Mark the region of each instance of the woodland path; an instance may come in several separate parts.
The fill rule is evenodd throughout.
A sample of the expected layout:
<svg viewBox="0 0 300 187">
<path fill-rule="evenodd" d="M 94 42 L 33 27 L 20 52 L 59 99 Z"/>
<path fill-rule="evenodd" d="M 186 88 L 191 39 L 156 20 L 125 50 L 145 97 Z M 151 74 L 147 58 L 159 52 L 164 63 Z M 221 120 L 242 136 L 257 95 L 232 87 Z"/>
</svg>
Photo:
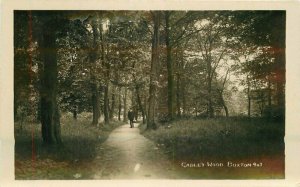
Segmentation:
<svg viewBox="0 0 300 187">
<path fill-rule="evenodd" d="M 102 144 L 97 147 L 97 156 L 94 161 L 94 165 L 95 171 L 94 179 L 174 179 L 180 176 L 174 169 L 172 162 L 168 160 L 162 151 L 151 141 L 147 139 L 140 134 L 139 128 L 130 128 L 129 124 L 127 124 L 119 127 L 112 131 L 107 140 Z"/>
</svg>

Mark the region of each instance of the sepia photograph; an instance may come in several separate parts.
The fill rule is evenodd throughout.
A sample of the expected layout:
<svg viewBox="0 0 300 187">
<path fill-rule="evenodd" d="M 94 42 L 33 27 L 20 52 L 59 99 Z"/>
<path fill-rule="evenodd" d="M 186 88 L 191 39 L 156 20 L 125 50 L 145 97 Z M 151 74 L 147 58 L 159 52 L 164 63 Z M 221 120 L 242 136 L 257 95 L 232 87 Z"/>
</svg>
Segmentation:
<svg viewBox="0 0 300 187">
<path fill-rule="evenodd" d="M 285 179 L 285 162 L 286 60 L 286 10 L 280 10 L 37 10 L 13 10 L 13 82 L 14 150 L 14 172 L 15 180 L 79 180 L 150 179 L 253 179 Z"/>
</svg>

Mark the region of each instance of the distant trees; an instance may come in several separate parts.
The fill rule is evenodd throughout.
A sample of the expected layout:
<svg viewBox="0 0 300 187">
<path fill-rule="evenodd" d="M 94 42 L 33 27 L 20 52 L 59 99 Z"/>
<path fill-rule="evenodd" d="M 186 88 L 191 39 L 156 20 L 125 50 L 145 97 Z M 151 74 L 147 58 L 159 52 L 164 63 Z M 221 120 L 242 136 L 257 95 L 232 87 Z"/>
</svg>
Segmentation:
<svg viewBox="0 0 300 187">
<path fill-rule="evenodd" d="M 240 64 L 243 73 L 248 74 L 247 79 L 249 91 L 249 101 L 250 97 L 259 104 L 261 115 L 271 118 L 284 119 L 285 107 L 284 103 L 285 101 L 285 20 L 286 16 L 284 11 L 252 11 L 250 12 L 238 12 L 235 18 L 238 24 L 240 24 L 243 29 L 239 30 L 240 34 L 239 42 L 244 45 L 244 47 L 247 51 L 248 60 Z"/>
</svg>

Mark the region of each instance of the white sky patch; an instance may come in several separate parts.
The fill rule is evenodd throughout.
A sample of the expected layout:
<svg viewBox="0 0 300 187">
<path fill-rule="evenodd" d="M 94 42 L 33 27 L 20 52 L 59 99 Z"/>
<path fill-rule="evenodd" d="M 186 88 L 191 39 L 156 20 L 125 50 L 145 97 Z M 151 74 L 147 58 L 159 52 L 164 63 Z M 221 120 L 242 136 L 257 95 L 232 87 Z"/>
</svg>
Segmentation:
<svg viewBox="0 0 300 187">
<path fill-rule="evenodd" d="M 140 164 L 138 163 L 137 163 L 134 168 L 134 172 L 137 172 L 140 168 Z"/>
<path fill-rule="evenodd" d="M 103 20 L 102 23 L 102 28 L 105 34 L 107 31 L 108 31 L 110 22 L 107 18 L 106 20 Z"/>
<path fill-rule="evenodd" d="M 206 26 L 211 22 L 209 20 L 205 19 L 195 22 L 194 26 L 198 29 L 200 29 L 205 26 Z"/>
<path fill-rule="evenodd" d="M 92 31 L 93 33 L 91 24 L 87 24 L 87 25 L 86 29 L 90 32 L 92 33 Z"/>
</svg>

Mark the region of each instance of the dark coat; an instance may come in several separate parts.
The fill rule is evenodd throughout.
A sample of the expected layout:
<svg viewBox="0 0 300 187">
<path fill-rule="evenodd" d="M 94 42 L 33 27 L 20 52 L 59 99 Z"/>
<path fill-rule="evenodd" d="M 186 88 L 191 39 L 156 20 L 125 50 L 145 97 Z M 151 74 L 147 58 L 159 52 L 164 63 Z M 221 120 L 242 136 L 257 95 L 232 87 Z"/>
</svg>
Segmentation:
<svg viewBox="0 0 300 187">
<path fill-rule="evenodd" d="M 128 119 L 131 121 L 135 120 L 134 119 L 134 112 L 132 111 L 128 111 Z"/>
</svg>

